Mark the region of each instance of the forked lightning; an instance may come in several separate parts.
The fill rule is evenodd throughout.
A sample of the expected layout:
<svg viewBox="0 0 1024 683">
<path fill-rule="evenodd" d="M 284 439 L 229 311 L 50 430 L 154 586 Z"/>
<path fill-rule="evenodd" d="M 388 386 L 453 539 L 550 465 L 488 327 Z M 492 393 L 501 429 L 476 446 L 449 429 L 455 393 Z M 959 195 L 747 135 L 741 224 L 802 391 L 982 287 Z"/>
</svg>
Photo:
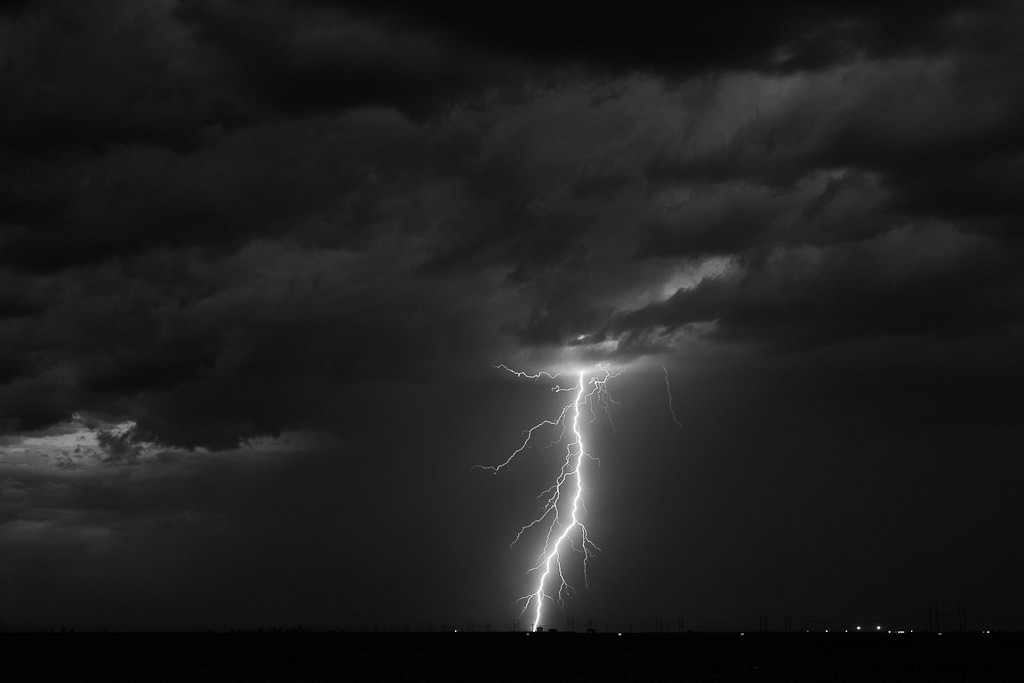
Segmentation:
<svg viewBox="0 0 1024 683">
<path fill-rule="evenodd" d="M 556 600 L 561 606 L 568 595 L 576 592 L 562 571 L 563 551 L 567 546 L 583 555 L 583 577 L 586 584 L 588 560 L 600 549 L 591 539 L 582 517 L 585 513 L 583 467 L 587 460 L 597 460 L 586 449 L 580 425 L 581 412 L 588 408 L 593 420 L 600 408 L 610 420 L 609 404 L 617 404 L 608 392 L 607 382 L 621 373 L 611 373 L 606 365 L 600 364 L 593 369 L 580 370 L 576 384 L 566 387 L 556 382 L 550 389 L 555 392 L 573 392 L 574 399 L 563 407 L 556 418 L 542 421 L 524 432 L 525 440 L 502 464 L 483 468 L 496 473 L 510 466 L 514 459 L 531 445 L 537 433 L 546 427 L 561 428 L 561 436 L 547 445 L 555 445 L 564 439 L 567 426 L 572 430 L 572 440 L 566 446 L 565 458 L 554 483 L 537 497 L 546 499 L 543 510 L 537 518 L 522 527 L 511 545 L 515 545 L 528 530 L 549 520 L 543 549 L 536 564 L 531 568 L 530 573 L 540 572 L 534 591 L 518 599 L 524 603 L 522 614 L 534 607 L 533 631 L 541 624 L 545 601 Z M 504 365 L 497 366 L 521 378 L 556 380 L 560 375 L 543 372 L 531 374 L 514 370 Z M 550 592 L 545 588 L 557 578 L 557 590 Z"/>
</svg>

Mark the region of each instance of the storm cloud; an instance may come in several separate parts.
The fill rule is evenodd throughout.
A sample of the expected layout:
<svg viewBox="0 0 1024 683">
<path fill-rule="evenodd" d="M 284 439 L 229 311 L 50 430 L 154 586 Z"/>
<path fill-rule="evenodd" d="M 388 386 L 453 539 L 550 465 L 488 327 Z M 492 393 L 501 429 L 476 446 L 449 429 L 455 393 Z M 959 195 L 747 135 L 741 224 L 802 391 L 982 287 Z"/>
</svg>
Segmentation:
<svg viewBox="0 0 1024 683">
<path fill-rule="evenodd" d="M 827 415 L 861 415 L 888 435 L 955 426 L 980 443 L 1019 444 L 1024 244 L 1019 237 L 1024 179 L 1024 12 L 1011 2 L 815 2 L 694 4 L 672 21 L 652 2 L 616 7 L 523 3 L 502 8 L 456 3 L 149 0 L 93 4 L 53 1 L 7 3 L 0 12 L 0 424 L 7 449 L 34 442 L 48 458 L 4 464 L 1 538 L 24 539 L 50 526 L 75 543 L 73 528 L 142 533 L 123 520 L 180 528 L 208 515 L 230 526 L 231 513 L 204 494 L 158 493 L 159 506 L 132 492 L 131 474 L 175 488 L 207 466 L 230 478 L 246 448 L 305 434 L 309 443 L 383 452 L 398 445 L 391 416 L 434 392 L 455 407 L 495 380 L 492 364 L 508 361 L 532 368 L 584 361 L 667 365 L 726 403 L 721 386 L 736 387 L 737 414 L 753 414 L 759 400 L 804 407 L 826 395 Z M 63 431 L 95 441 L 89 475 L 48 450 Z"/>
</svg>

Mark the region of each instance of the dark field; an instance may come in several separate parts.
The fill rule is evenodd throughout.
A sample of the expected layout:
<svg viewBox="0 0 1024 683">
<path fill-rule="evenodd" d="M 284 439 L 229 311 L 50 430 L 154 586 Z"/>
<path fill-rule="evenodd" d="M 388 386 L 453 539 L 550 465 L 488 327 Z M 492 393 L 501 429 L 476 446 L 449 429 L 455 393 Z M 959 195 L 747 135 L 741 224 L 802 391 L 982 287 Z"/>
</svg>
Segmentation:
<svg viewBox="0 0 1024 683">
<path fill-rule="evenodd" d="M 1024 681 L 1024 637 L 1019 634 L 745 634 L 624 634 L 574 634 L 438 633 L 424 634 L 368 633 L 286 634 L 9 634 L 0 636 L 0 680 L 10 683 L 29 681 L 354 681 L 367 680 L 548 681 Z"/>
</svg>

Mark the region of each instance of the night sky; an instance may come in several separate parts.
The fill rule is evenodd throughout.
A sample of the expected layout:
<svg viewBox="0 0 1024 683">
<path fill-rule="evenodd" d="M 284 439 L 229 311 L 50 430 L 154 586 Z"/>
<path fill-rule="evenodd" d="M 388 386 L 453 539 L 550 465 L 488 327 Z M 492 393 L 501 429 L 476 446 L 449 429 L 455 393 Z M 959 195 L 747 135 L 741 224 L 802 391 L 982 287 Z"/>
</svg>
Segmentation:
<svg viewBox="0 0 1024 683">
<path fill-rule="evenodd" d="M 582 423 L 594 462 L 587 479 L 587 527 L 601 550 L 590 565 L 590 583 L 550 619 L 641 624 L 654 618 L 756 622 L 758 611 L 823 621 L 886 618 L 964 606 L 972 614 L 1024 611 L 1024 419 L 1024 5 L 1012 2 L 717 2 L 685 4 L 670 16 L 652 2 L 614 6 L 529 3 L 123 0 L 90 4 L 70 1 L 4 2 L 0 11 L 0 628 L 172 629 L 307 625 L 340 628 L 466 625 L 510 628 L 543 538 L 507 546 L 533 515 L 562 458 L 558 449 L 528 448 L 509 472 L 472 469 L 501 462 L 521 443 L 523 430 L 557 412 L 566 395 L 493 367 L 560 372 L 606 363 L 623 373 L 607 385 L 618 405 Z M 665 371 L 679 422 L 669 413 Z"/>
</svg>

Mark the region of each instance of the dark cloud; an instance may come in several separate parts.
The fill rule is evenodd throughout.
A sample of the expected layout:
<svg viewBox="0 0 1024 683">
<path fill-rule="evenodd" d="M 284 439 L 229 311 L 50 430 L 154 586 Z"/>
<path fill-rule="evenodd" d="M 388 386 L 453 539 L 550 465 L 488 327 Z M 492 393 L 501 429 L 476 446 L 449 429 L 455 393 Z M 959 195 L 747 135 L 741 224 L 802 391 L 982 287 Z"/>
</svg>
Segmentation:
<svg viewBox="0 0 1024 683">
<path fill-rule="evenodd" d="M 50 162 L 66 164 L 84 151 L 97 151 L 108 145 L 153 145 L 184 151 L 202 145 L 206 138 L 243 117 L 240 102 L 228 91 L 218 90 L 207 69 L 195 56 L 187 34 L 167 18 L 166 2 L 112 3 L 99 8 L 68 2 L 37 2 L 2 26 L 5 41 L 0 79 L 5 93 L 0 142 L 19 167 Z"/>
<path fill-rule="evenodd" d="M 871 241 L 824 249 L 811 247 L 775 251 L 756 260 L 738 264 L 732 273 L 704 280 L 692 290 L 680 291 L 666 301 L 623 314 L 611 327 L 610 333 L 644 333 L 654 330 L 670 330 L 696 322 L 716 322 L 716 336 L 726 341 L 778 343 L 797 346 L 827 344 L 871 335 L 958 335 L 969 329 L 972 334 L 1009 325 L 1017 320 L 1023 290 L 1014 261 L 999 253 L 991 242 L 945 228 L 895 230 Z"/>
<path fill-rule="evenodd" d="M 41 296 L 34 289 L 31 282 L 18 277 L 11 273 L 0 273 L 0 318 L 5 319 L 23 318 L 39 314 L 46 308 Z"/>
<path fill-rule="evenodd" d="M 182 248 L 207 246 L 235 248 L 255 238 L 281 236 L 290 232 L 314 232 L 316 223 L 328 223 L 334 244 L 359 246 L 367 241 L 377 207 L 372 195 L 380 182 L 398 182 L 409 169 L 398 167 L 395 150 L 403 145 L 407 126 L 394 116 L 385 114 L 378 119 L 356 115 L 350 126 L 307 121 L 268 130 L 252 128 L 225 138 L 221 143 L 186 156 L 148 145 L 114 149 L 70 167 L 54 168 L 31 192 L 38 195 L 37 205 L 47 207 L 27 220 L 13 221 L 6 233 L 2 258 L 11 268 L 45 271 L 120 257 L 164 247 Z M 356 221 L 346 221 L 346 212 L 361 212 Z"/>
<path fill-rule="evenodd" d="M 137 460 L 141 452 L 141 447 L 138 442 L 137 426 L 122 432 L 116 432 L 104 430 L 98 431 L 96 436 L 99 446 L 106 453 L 106 462 L 121 463 L 133 463 Z"/>
<path fill-rule="evenodd" d="M 1020 471 L 1001 454 L 1020 451 L 1021 315 L 1024 305 L 1020 240 L 1024 99 L 1021 9 L 1014 3 L 820 2 L 689 4 L 678 18 L 649 3 L 619 7 L 522 4 L 509 8 L 458 3 L 146 0 L 95 5 L 58 1 L 6 3 L 0 11 L 0 445 L 0 541 L 18 551 L 0 560 L 0 576 L 31 583 L 34 597 L 57 583 L 54 568 L 73 557 L 80 587 L 108 563 L 122 569 L 104 588 L 126 601 L 139 548 L 148 549 L 146 567 L 180 598 L 190 589 L 242 614 L 248 593 L 265 591 L 267 613 L 286 616 L 334 581 L 301 574 L 299 556 L 376 588 L 387 610 L 505 609 L 488 589 L 519 574 L 475 580 L 462 554 L 468 539 L 493 538 L 483 511 L 512 501 L 517 485 L 497 480 L 489 490 L 465 473 L 533 421 L 548 391 L 502 384 L 494 362 L 536 369 L 602 361 L 633 363 L 623 379 L 622 433 L 598 432 L 618 484 L 651 488 L 645 514 L 702 522 L 670 534 L 745 567 L 778 546 L 818 570 L 851 548 L 824 538 L 827 519 L 868 550 L 890 551 L 897 531 L 874 538 L 857 511 L 800 516 L 792 498 L 825 511 L 831 497 L 880 515 L 873 471 L 889 506 L 926 526 L 929 542 L 943 539 L 899 493 L 914 490 L 917 467 L 937 490 L 952 496 L 968 458 L 991 469 L 970 475 L 970 505 L 982 507 L 986 485 L 1004 493 Z M 672 593 L 687 606 L 686 585 L 711 585 L 717 600 L 763 604 L 761 579 L 739 576 L 732 592 L 706 562 Z M 607 522 L 612 541 L 642 557 L 665 535 Z M 440 587 L 427 598 L 396 569 L 409 550 L 433 556 L 423 576 Z M 672 373 L 684 432 L 665 422 L 663 371 Z M 353 569 L 349 551 L 393 537 L 394 549 Z M 221 601 L 208 587 L 239 581 L 234 555 L 261 567 Z M 979 535 L 963 524 L 954 534 L 986 557 Z M 801 533 L 822 547 L 820 558 L 800 550 Z M 352 611 L 373 622 L 376 607 L 358 600 Z M 767 571 L 782 586 L 792 574 L 779 564 Z M 949 509 L 943 523 L 978 522 Z M 300 448 L 288 444 L 297 433 L 317 435 Z M 428 511 L 414 521 L 398 500 Z M 272 590 L 277 576 L 303 588 Z M 209 567 L 184 561 L 210 553 Z M 643 609 L 660 614 L 653 591 Z M 612 563 L 625 585 L 632 570 Z"/>
<path fill-rule="evenodd" d="M 444 2 L 426 6 L 410 2 L 356 3 L 370 16 L 414 26 L 428 25 L 451 39 L 487 50 L 549 63 L 579 62 L 611 70 L 654 70 L 678 76 L 719 69 L 748 69 L 783 72 L 826 67 L 855 58 L 887 57 L 948 48 L 970 37 L 969 24 L 976 17 L 985 17 L 1001 7 L 1001 3 L 839 2 L 795 2 L 766 4 L 753 2 L 690 3 L 669 18 L 663 5 L 643 2 L 626 11 L 611 5 L 592 6 L 585 12 L 573 4 L 528 3 L 501 14 L 472 3 Z M 334 6 L 329 2 L 314 2 L 311 6 Z"/>
<path fill-rule="evenodd" d="M 172 15 L 192 30 L 200 47 L 215 57 L 220 75 L 266 106 L 282 112 L 327 110 L 345 107 L 388 105 L 414 112 L 443 107 L 448 98 L 487 87 L 495 75 L 512 76 L 507 65 L 493 62 L 488 55 L 461 49 L 444 42 L 438 33 L 428 28 L 372 21 L 342 6 L 299 4 L 287 7 L 277 2 L 238 3 L 181 2 Z"/>
<path fill-rule="evenodd" d="M 75 407 L 75 397 L 58 383 L 43 378 L 19 376 L 0 387 L 0 406 L 4 415 L 3 426 L 6 431 L 23 431 L 36 429 L 69 419 Z"/>
</svg>

